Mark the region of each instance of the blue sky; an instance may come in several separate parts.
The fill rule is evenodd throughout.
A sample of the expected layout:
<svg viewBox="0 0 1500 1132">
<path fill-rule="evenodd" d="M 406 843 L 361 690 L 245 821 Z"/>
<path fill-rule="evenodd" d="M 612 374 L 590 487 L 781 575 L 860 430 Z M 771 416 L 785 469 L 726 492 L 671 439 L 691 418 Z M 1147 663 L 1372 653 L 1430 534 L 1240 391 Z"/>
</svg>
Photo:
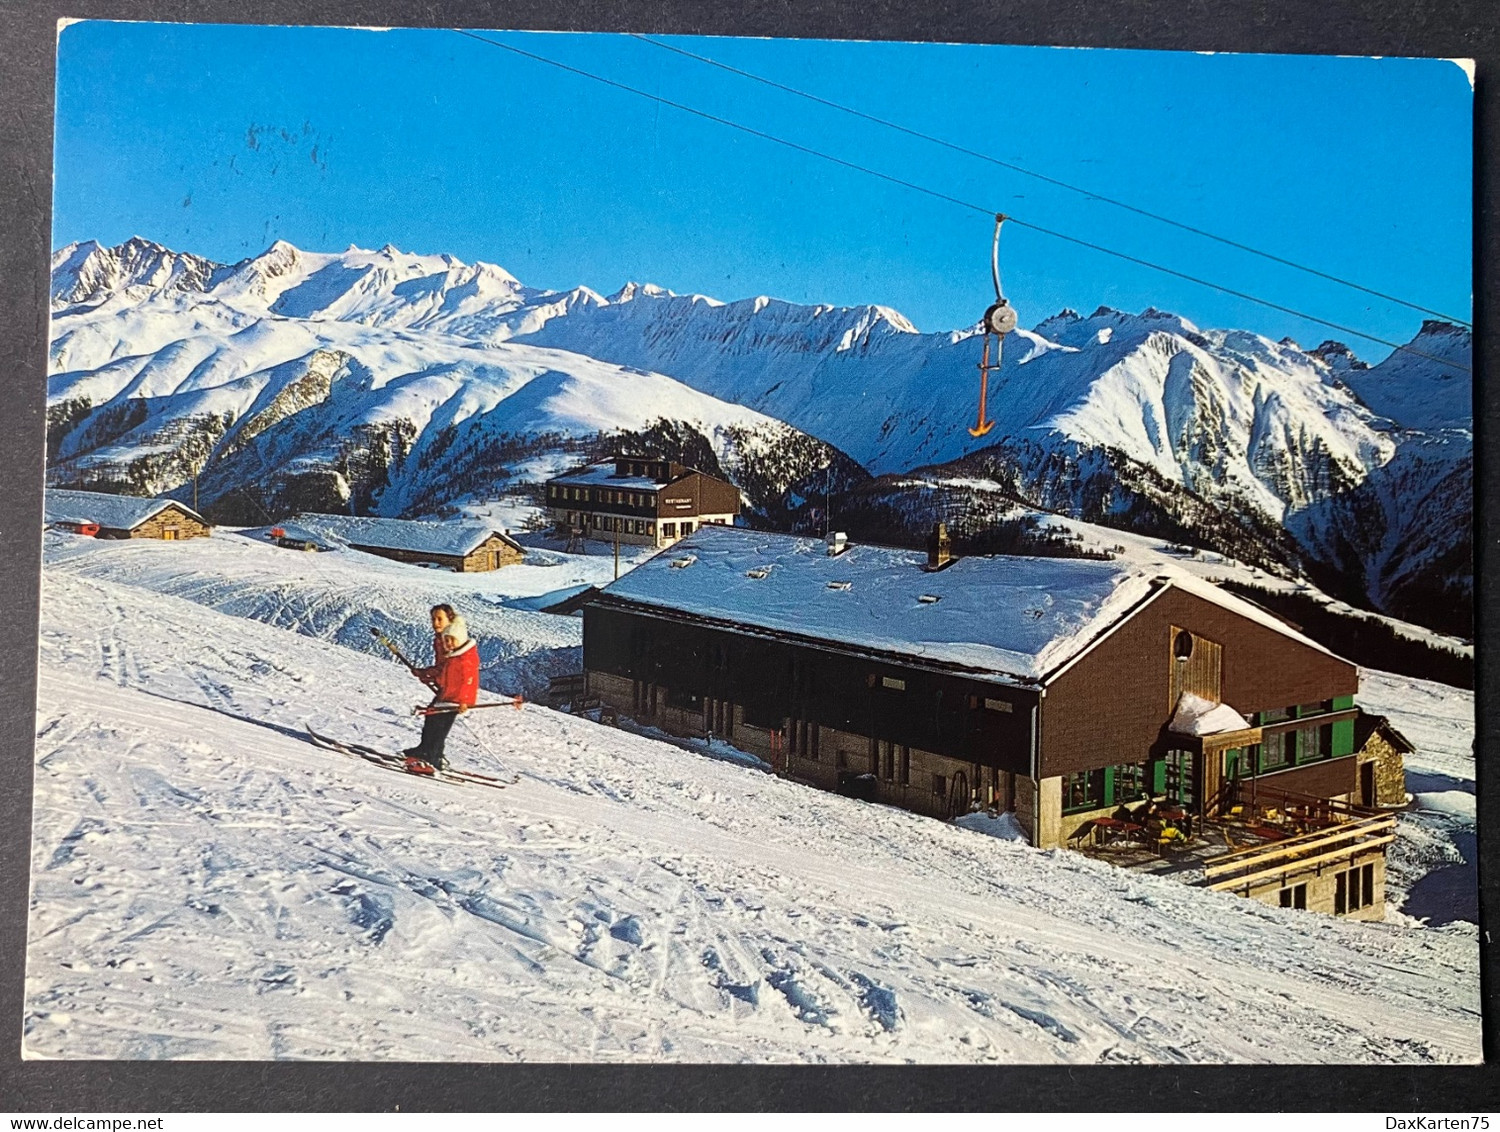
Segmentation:
<svg viewBox="0 0 1500 1132">
<path fill-rule="evenodd" d="M 989 302 L 989 218 L 445 30 L 390 31 L 90 22 L 68 26 L 59 37 L 54 246 L 89 238 L 112 244 L 136 234 L 225 262 L 256 254 L 277 238 L 317 251 L 383 246 L 497 262 L 531 286 L 612 291 L 629 279 L 731 299 L 764 293 L 798 302 L 889 304 L 927 331 L 971 326 Z M 785 84 L 1459 317 L 1470 317 L 1472 94 L 1465 73 L 1450 61 L 1170 53 L 955 45 L 673 38 L 670 42 Z M 1411 338 L 1424 316 L 720 71 L 625 35 L 487 32 L 486 36 L 946 194 L 1399 342 Z M 1005 288 L 1027 326 L 1065 308 L 1171 309 L 1204 326 L 1241 327 L 1311 345 L 1336 336 L 1373 360 L 1386 348 L 1012 225 L 1001 251 Z"/>
</svg>

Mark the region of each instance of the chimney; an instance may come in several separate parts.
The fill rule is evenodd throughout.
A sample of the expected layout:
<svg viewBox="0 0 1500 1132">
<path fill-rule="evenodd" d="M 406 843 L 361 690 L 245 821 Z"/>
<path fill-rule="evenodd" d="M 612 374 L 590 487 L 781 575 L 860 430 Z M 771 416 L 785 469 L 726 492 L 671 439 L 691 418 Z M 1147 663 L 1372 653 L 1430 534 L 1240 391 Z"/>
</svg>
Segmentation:
<svg viewBox="0 0 1500 1132">
<path fill-rule="evenodd" d="M 951 542 L 944 522 L 937 522 L 928 540 L 928 560 L 925 569 L 929 571 L 941 570 L 951 563 Z"/>
<path fill-rule="evenodd" d="M 847 536 L 845 532 L 836 532 L 827 535 L 827 554 L 831 557 L 839 555 L 847 549 Z"/>
</svg>

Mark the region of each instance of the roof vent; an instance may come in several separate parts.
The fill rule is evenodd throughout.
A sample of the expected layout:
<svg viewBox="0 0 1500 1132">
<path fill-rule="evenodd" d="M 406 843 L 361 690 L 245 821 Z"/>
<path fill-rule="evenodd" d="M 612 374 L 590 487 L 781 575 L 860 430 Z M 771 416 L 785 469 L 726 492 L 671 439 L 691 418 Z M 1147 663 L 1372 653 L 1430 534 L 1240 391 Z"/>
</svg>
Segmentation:
<svg viewBox="0 0 1500 1132">
<path fill-rule="evenodd" d="M 926 604 L 932 604 L 937 603 L 940 599 L 940 595 L 930 594 L 922 594 L 918 596 L 918 602 Z"/>
<path fill-rule="evenodd" d="M 688 567 L 697 561 L 696 555 L 689 555 L 674 559 L 669 563 L 670 568 L 680 569 Z"/>
<path fill-rule="evenodd" d="M 763 579 L 768 576 L 771 571 L 771 567 L 767 565 L 752 568 L 745 573 L 747 577 L 758 580 Z"/>
<path fill-rule="evenodd" d="M 828 556 L 836 556 L 842 554 L 847 548 L 847 534 L 843 532 L 834 532 L 826 536 L 827 550 Z"/>
<path fill-rule="evenodd" d="M 842 592 L 852 590 L 852 581 L 843 580 L 841 581 L 831 581 L 826 584 L 828 589 Z"/>
</svg>

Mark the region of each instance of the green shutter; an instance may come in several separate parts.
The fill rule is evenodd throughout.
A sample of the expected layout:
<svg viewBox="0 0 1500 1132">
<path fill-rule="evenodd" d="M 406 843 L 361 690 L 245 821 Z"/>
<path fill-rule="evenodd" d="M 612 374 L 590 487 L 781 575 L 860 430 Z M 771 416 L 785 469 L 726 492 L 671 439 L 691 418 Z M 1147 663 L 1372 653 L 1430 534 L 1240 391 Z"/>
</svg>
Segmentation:
<svg viewBox="0 0 1500 1132">
<path fill-rule="evenodd" d="M 1227 779 L 1233 780 L 1239 778 L 1240 750 L 1235 747 L 1224 751 L 1225 765 L 1225 775 Z"/>
<path fill-rule="evenodd" d="M 1113 806 L 1115 802 L 1115 766 L 1111 765 L 1104 768 L 1104 788 L 1102 802 L 1104 806 Z"/>
<path fill-rule="evenodd" d="M 1164 760 L 1151 760 L 1150 770 L 1151 794 L 1156 795 L 1164 794 L 1166 789 L 1166 765 Z"/>
<path fill-rule="evenodd" d="M 1334 711 L 1351 709 L 1354 705 L 1354 699 L 1353 695 L 1346 695 L 1333 698 L 1333 709 Z"/>
<path fill-rule="evenodd" d="M 1347 719 L 1333 722 L 1332 727 L 1332 757 L 1338 757 L 1352 754 L 1354 750 L 1354 719 Z"/>
</svg>

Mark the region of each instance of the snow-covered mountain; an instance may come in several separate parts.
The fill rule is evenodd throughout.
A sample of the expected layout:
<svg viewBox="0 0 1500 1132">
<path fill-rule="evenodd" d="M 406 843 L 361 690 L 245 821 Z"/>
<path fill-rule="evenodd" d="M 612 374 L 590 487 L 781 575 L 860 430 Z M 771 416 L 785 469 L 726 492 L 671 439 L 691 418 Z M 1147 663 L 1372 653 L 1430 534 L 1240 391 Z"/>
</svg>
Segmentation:
<svg viewBox="0 0 1500 1132">
<path fill-rule="evenodd" d="M 924 335 L 889 307 L 803 306 L 761 297 L 726 303 L 631 282 L 607 298 L 586 288 L 554 293 L 528 288 L 499 267 L 383 249 L 310 254 L 281 242 L 241 264 L 219 265 L 135 239 L 110 250 L 87 242 L 55 254 L 50 436 L 53 482 L 107 481 L 154 493 L 179 487 L 199 473 L 200 498 L 217 499 L 269 484 L 269 500 L 325 509 L 349 504 L 387 514 L 429 513 L 470 496 L 499 493 L 580 455 L 580 445 L 607 429 L 647 432 L 660 421 L 693 438 L 771 514 L 832 459 L 855 487 L 859 463 L 876 475 L 922 468 L 990 480 L 1026 503 L 1105 522 L 1168 531 L 1315 574 L 1327 589 L 1423 620 L 1422 609 L 1459 632 L 1472 596 L 1468 494 L 1473 474 L 1467 330 L 1429 322 L 1411 346 L 1370 368 L 1337 342 L 1308 351 L 1240 330 L 1204 330 L 1169 312 L 1067 311 L 1010 337 L 989 398 L 995 429 L 980 441 L 970 437 L 980 341 L 971 330 Z"/>
<path fill-rule="evenodd" d="M 515 466 L 525 462 L 534 479 L 579 461 L 601 435 L 675 428 L 702 440 L 714 462 L 731 470 L 773 452 L 785 475 L 751 504 L 768 505 L 799 476 L 835 457 L 826 446 L 758 412 L 713 398 L 666 376 L 562 351 L 506 341 L 516 330 L 598 298 L 585 290 L 562 296 L 528 289 L 493 264 L 464 265 L 450 257 L 352 249 L 337 255 L 307 253 L 279 242 L 257 257 L 227 267 L 135 239 L 112 249 L 89 243 L 68 246 L 54 256 L 52 366 L 49 388 L 50 480 L 154 494 L 178 490 L 197 477 L 197 499 L 217 517 L 252 522 L 290 510 L 370 510 L 385 514 L 432 513 L 470 497 L 506 493 Z"/>
</svg>

